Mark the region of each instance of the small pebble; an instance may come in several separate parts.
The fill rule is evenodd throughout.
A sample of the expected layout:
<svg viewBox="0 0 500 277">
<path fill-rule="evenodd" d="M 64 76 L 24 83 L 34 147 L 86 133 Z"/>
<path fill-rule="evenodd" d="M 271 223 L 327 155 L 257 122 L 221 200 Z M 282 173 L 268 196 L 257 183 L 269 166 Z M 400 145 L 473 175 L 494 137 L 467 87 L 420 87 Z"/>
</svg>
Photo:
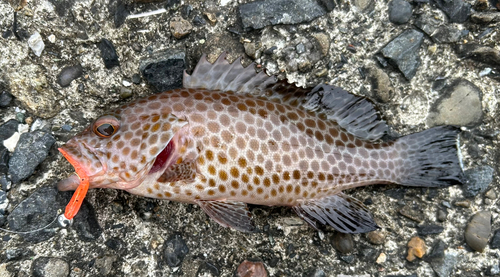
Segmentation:
<svg viewBox="0 0 500 277">
<path fill-rule="evenodd" d="M 417 258 L 415 257 L 421 258 L 425 255 L 427 248 L 424 241 L 419 237 L 413 237 L 408 243 L 408 255 L 406 259 L 411 262 L 415 260 Z"/>
<path fill-rule="evenodd" d="M 110 69 L 116 66 L 119 66 L 119 58 L 117 54 L 116 50 L 112 42 L 104 38 L 99 42 L 98 47 L 101 52 L 101 56 L 103 60 L 104 64 L 107 69 Z"/>
<path fill-rule="evenodd" d="M 485 193 L 485 197 L 491 200 L 495 200 L 497 197 L 497 196 L 493 189 L 490 190 Z"/>
<path fill-rule="evenodd" d="M 448 214 L 446 210 L 440 209 L 439 209 L 437 213 L 437 217 L 438 221 L 443 222 L 447 220 L 447 218 Z"/>
<path fill-rule="evenodd" d="M 381 264 L 385 262 L 386 262 L 387 258 L 386 254 L 384 253 L 380 253 L 380 254 L 376 260 L 377 265 L 378 264 Z"/>
<path fill-rule="evenodd" d="M 473 249 L 479 252 L 482 252 L 488 243 L 488 239 L 491 233 L 491 212 L 487 211 L 482 211 L 475 214 L 467 225 L 466 229 L 464 234 L 466 243 Z"/>
<path fill-rule="evenodd" d="M 39 32 L 35 31 L 35 33 L 30 37 L 28 41 L 28 45 L 32 50 L 36 56 L 40 57 L 42 52 L 44 49 L 45 45 Z"/>
<path fill-rule="evenodd" d="M 215 25 L 217 21 L 216 15 L 213 13 L 206 12 L 204 13 L 206 17 L 209 21 L 211 25 Z"/>
<path fill-rule="evenodd" d="M 129 87 L 133 84 L 132 83 L 126 80 L 122 80 L 122 82 L 123 86 L 128 87 Z"/>
<path fill-rule="evenodd" d="M 402 0 L 394 0 L 389 3 L 389 19 L 392 23 L 399 24 L 403 24 L 407 22 L 408 22 L 412 15 L 412 8 L 411 4 L 406 1 Z"/>
<path fill-rule="evenodd" d="M 9 93 L 5 91 L 1 91 L 3 92 L 0 92 L 0 108 L 9 106 L 9 105 L 13 98 L 13 96 Z"/>
<path fill-rule="evenodd" d="M 398 212 L 404 216 L 408 218 L 417 222 L 423 222 L 424 220 L 424 214 L 420 211 L 413 208 L 407 205 L 406 205 Z"/>
<path fill-rule="evenodd" d="M 170 21 L 170 30 L 172 34 L 176 39 L 180 39 L 191 33 L 192 29 L 192 26 L 190 22 L 186 20 L 181 17 L 177 16 L 178 17 L 173 17 Z"/>
<path fill-rule="evenodd" d="M 367 236 L 368 241 L 373 244 L 377 245 L 381 245 L 385 243 L 386 234 L 382 231 L 380 231 L 376 230 L 378 231 L 373 231 L 368 233 Z"/>
<path fill-rule="evenodd" d="M 54 34 L 52 34 L 48 36 L 48 38 L 49 42 L 54 43 L 55 43 L 56 39 L 56 38 Z"/>
<path fill-rule="evenodd" d="M 185 256 L 188 254 L 189 250 L 186 243 L 180 234 L 174 234 L 167 239 L 164 244 L 163 257 L 166 263 L 170 267 L 176 267 L 180 266 Z"/>
<path fill-rule="evenodd" d="M 62 87 L 66 87 L 70 85 L 72 81 L 82 76 L 83 72 L 83 68 L 79 64 L 77 65 L 64 67 L 58 75 L 57 78 L 57 83 Z"/>
<path fill-rule="evenodd" d="M 141 83 L 141 78 L 140 74 L 139 74 L 135 73 L 137 74 L 132 75 L 132 82 L 137 85 Z"/>
<path fill-rule="evenodd" d="M 492 238 L 491 239 L 490 244 L 490 248 L 493 249 L 500 249 L 500 229 L 497 229 L 494 234 Z"/>
<path fill-rule="evenodd" d="M 245 261 L 241 263 L 238 267 L 236 271 L 236 276 L 239 277 L 267 277 L 268 275 L 263 263 L 261 262 L 253 262 L 245 260 Z"/>
<path fill-rule="evenodd" d="M 333 237 L 333 239 L 332 243 L 335 249 L 342 253 L 342 254 L 346 254 L 352 252 L 354 248 L 354 242 L 351 234 L 339 233 L 341 232 L 336 232 Z"/>
<path fill-rule="evenodd" d="M 70 272 L 70 268 L 68 263 L 64 260 L 59 258 L 49 257 L 41 257 L 33 260 L 32 266 L 33 276 L 42 276 L 61 277 L 68 276 Z"/>
<path fill-rule="evenodd" d="M 467 208 L 470 207 L 470 201 L 466 200 L 462 201 L 456 201 L 454 204 L 455 206 Z"/>
<path fill-rule="evenodd" d="M 298 43 L 300 44 L 297 44 L 295 48 L 297 53 L 297 54 L 301 54 L 305 52 L 306 50 L 305 45 L 302 43 Z"/>
<path fill-rule="evenodd" d="M 428 225 L 422 225 L 417 227 L 417 232 L 419 236 L 424 236 L 434 234 L 439 234 L 443 232 L 444 231 L 444 227 L 435 224 L 432 224 Z"/>
</svg>

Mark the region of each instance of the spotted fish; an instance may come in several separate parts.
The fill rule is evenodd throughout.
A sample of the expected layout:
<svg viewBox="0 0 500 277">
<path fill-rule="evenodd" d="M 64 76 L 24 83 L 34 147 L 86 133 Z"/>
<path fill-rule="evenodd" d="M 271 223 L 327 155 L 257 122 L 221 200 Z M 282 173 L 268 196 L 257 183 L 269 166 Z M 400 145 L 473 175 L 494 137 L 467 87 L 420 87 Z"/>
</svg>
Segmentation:
<svg viewBox="0 0 500 277">
<path fill-rule="evenodd" d="M 213 64 L 202 57 L 191 75 L 184 74 L 183 87 L 137 100 L 101 116 L 82 132 L 68 141 L 60 150 L 79 173 L 59 182 L 59 190 L 77 190 L 76 202 L 82 200 L 88 188 L 108 188 L 121 189 L 140 196 L 198 204 L 209 217 L 223 226 L 249 232 L 256 230 L 246 204 L 289 206 L 305 221 L 315 227 L 319 223 L 329 225 L 340 232 L 357 233 L 372 231 L 378 227 L 367 208 L 358 200 L 342 192 L 347 189 L 374 184 L 399 184 L 409 186 L 442 187 L 461 183 L 462 173 L 457 148 L 458 128 L 450 126 L 437 127 L 389 141 L 380 141 L 389 128 L 367 99 L 353 95 L 338 87 L 322 84 L 312 88 L 301 88 L 254 70 L 253 66 L 243 67 L 239 58 L 230 64 L 223 53 Z"/>
</svg>

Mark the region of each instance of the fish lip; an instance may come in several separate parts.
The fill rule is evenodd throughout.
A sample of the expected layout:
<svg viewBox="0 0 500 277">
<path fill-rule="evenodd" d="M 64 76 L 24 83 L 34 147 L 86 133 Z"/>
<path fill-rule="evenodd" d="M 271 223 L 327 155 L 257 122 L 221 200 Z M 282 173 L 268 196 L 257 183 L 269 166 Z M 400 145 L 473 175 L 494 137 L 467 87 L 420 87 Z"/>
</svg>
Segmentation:
<svg viewBox="0 0 500 277">
<path fill-rule="evenodd" d="M 105 163 L 104 163 L 99 155 L 96 155 L 97 150 L 96 152 L 95 148 L 91 147 L 83 141 L 79 141 L 75 142 L 68 142 L 57 149 L 62 153 L 65 152 L 65 154 L 71 157 L 71 162 L 68 158 L 67 161 L 75 168 L 80 167 L 89 178 L 97 175 L 101 175 L 104 171 L 105 172 L 107 167 Z M 81 144 L 84 148 L 96 158 L 98 159 L 101 165 L 101 169 L 100 173 L 94 174 L 88 170 L 91 168 L 85 167 L 83 162 L 82 164 L 82 159 L 74 155 L 73 151 L 77 151 L 85 157 L 86 157 L 80 149 L 77 143 Z"/>
</svg>

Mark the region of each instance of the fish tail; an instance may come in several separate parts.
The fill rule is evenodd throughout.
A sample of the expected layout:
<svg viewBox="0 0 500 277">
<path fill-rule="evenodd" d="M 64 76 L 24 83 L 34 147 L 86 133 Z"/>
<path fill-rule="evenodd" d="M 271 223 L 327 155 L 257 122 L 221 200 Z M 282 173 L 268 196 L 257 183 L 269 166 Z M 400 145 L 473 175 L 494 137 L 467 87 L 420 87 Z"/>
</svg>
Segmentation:
<svg viewBox="0 0 500 277">
<path fill-rule="evenodd" d="M 403 161 L 397 177 L 397 183 L 407 186 L 430 187 L 446 187 L 452 185 L 463 183 L 463 174 L 459 144 L 459 137 L 460 129 L 454 126 L 439 126 L 424 131 L 399 138 L 394 145 Z"/>
</svg>

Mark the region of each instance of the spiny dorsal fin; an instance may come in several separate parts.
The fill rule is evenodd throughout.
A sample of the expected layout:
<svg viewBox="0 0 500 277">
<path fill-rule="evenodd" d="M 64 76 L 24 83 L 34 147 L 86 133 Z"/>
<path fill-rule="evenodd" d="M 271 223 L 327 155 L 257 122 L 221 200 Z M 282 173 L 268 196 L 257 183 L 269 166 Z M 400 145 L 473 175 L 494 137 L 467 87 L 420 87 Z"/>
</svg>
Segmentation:
<svg viewBox="0 0 500 277">
<path fill-rule="evenodd" d="M 245 68 L 241 63 L 241 57 L 237 59 L 232 63 L 229 63 L 226 57 L 226 53 L 222 53 L 213 64 L 207 61 L 205 54 L 201 57 L 192 74 L 190 75 L 184 72 L 183 85 L 186 88 L 201 88 L 210 90 L 233 91 L 237 93 L 251 93 L 262 92 L 267 86 L 276 82 L 276 77 L 266 75 L 263 71 L 256 73 L 253 63 Z"/>
<path fill-rule="evenodd" d="M 257 73 L 252 64 L 244 68 L 241 63 L 241 58 L 236 59 L 233 63 L 229 63 L 226 58 L 226 53 L 222 53 L 213 64 L 207 61 L 206 54 L 202 56 L 191 75 L 184 72 L 183 84 L 185 88 L 201 88 L 210 90 L 231 91 L 238 93 L 248 93 L 276 100 L 283 103 L 313 111 L 326 114 L 328 119 L 335 121 L 348 132 L 363 139 L 374 140 L 378 139 L 384 135 L 388 129 L 385 121 L 381 120 L 372 103 L 366 99 L 352 94 L 340 88 L 331 85 L 321 84 L 313 88 L 301 88 L 284 80 L 278 81 L 275 76 L 268 76 L 262 71 Z"/>
</svg>

